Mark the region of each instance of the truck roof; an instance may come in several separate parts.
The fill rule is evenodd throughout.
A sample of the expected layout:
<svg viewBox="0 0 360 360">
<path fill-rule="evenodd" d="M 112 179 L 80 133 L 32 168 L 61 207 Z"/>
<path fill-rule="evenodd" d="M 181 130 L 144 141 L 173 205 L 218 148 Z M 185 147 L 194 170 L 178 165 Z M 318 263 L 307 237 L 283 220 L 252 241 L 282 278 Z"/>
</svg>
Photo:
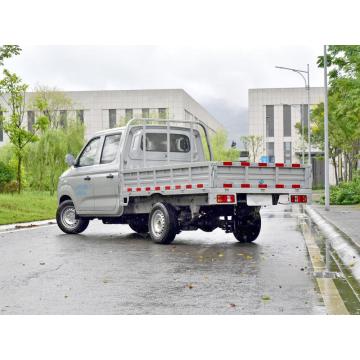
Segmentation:
<svg viewBox="0 0 360 360">
<path fill-rule="evenodd" d="M 102 130 L 95 133 L 94 136 L 114 133 L 118 131 L 124 131 L 126 128 L 126 126 L 122 126 L 124 127 L 109 128 L 111 129 Z M 148 129 L 150 128 L 157 129 L 165 129 L 168 127 L 165 125 L 159 125 L 150 124 L 146 125 L 147 130 Z M 190 127 L 176 126 L 170 126 L 171 129 L 182 130 L 190 130 Z M 130 128 L 134 128 L 139 127 L 137 128 L 142 128 L 142 125 L 131 125 Z"/>
</svg>

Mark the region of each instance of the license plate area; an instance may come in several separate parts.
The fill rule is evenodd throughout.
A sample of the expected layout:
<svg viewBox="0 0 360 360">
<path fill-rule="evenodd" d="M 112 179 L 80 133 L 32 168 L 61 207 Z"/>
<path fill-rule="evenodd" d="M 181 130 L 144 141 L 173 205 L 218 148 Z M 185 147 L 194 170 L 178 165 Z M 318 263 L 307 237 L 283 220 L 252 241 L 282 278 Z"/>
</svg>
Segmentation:
<svg viewBox="0 0 360 360">
<path fill-rule="evenodd" d="M 272 205 L 272 195 L 270 194 L 247 194 L 247 205 L 250 206 L 259 206 Z"/>
</svg>

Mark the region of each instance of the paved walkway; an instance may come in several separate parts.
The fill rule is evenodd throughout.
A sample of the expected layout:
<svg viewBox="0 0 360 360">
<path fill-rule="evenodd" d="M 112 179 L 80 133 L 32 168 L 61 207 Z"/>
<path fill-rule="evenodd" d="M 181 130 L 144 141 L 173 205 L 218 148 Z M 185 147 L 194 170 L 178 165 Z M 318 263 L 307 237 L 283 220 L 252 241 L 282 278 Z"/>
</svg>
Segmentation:
<svg viewBox="0 0 360 360">
<path fill-rule="evenodd" d="M 325 211 L 323 205 L 313 204 L 310 206 L 314 209 L 328 221 L 331 223 L 353 240 L 354 243 L 360 247 L 360 208 L 357 206 L 331 205 L 330 211 Z"/>
</svg>

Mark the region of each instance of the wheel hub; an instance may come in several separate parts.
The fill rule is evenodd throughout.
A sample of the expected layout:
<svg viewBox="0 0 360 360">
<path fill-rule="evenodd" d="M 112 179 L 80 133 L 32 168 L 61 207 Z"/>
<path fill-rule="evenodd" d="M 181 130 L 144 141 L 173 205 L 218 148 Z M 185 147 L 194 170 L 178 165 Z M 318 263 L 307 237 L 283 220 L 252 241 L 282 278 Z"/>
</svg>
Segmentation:
<svg viewBox="0 0 360 360">
<path fill-rule="evenodd" d="M 69 228 L 74 228 L 77 226 L 78 222 L 78 221 L 75 216 L 75 209 L 73 206 L 69 206 L 69 207 L 64 208 L 61 215 L 61 218 L 64 225 Z"/>
<path fill-rule="evenodd" d="M 152 229 L 153 233 L 156 237 L 160 237 L 164 231 L 166 222 L 165 219 L 165 217 L 162 211 L 158 210 L 156 210 L 152 217 L 151 224 Z"/>
</svg>

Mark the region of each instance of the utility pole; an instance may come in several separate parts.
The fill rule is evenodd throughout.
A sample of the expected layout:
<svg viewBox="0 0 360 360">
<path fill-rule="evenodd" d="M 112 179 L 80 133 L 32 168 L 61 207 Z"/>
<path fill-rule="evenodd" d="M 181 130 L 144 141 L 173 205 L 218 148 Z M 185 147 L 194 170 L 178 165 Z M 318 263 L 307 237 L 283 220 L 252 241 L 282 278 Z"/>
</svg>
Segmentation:
<svg viewBox="0 0 360 360">
<path fill-rule="evenodd" d="M 330 210 L 329 191 L 329 150 L 328 127 L 328 92 L 327 69 L 327 48 L 324 44 L 324 141 L 325 163 L 325 210 L 328 211 Z"/>
<path fill-rule="evenodd" d="M 309 64 L 307 64 L 307 107 L 308 128 L 308 164 L 311 165 L 311 131 L 310 112 L 310 79 Z"/>
</svg>

